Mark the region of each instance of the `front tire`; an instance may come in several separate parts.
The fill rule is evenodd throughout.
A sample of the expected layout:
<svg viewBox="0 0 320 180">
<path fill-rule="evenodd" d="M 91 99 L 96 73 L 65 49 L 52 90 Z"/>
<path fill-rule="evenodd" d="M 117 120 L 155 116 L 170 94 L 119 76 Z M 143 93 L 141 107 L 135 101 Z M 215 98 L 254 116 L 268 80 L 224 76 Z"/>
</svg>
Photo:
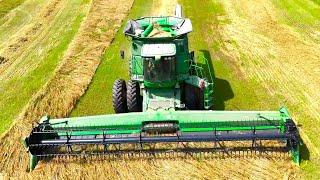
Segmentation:
<svg viewBox="0 0 320 180">
<path fill-rule="evenodd" d="M 115 113 L 124 113 L 128 112 L 127 103 L 126 90 L 127 92 L 126 83 L 124 80 L 120 79 L 119 79 L 115 81 L 113 87 L 113 105 Z"/>
<path fill-rule="evenodd" d="M 204 97 L 203 93 L 205 93 L 200 88 L 187 84 L 185 84 L 185 101 L 186 109 L 191 110 L 203 110 L 204 108 L 204 101 L 203 97 Z"/>
<path fill-rule="evenodd" d="M 141 112 L 142 110 L 142 96 L 140 94 L 140 90 L 139 83 L 131 80 L 128 81 L 127 90 L 127 105 L 129 112 Z"/>
</svg>

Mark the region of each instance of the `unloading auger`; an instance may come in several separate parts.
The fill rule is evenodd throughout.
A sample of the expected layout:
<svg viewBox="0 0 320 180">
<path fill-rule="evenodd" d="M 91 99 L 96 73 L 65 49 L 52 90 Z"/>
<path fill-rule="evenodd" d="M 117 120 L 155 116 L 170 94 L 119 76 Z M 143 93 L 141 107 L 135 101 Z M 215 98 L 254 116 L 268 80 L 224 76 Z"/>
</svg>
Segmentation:
<svg viewBox="0 0 320 180">
<path fill-rule="evenodd" d="M 284 150 L 290 152 L 295 163 L 299 163 L 300 159 L 299 147 L 301 142 L 298 130 L 294 122 L 285 108 L 275 111 L 212 111 L 214 100 L 214 76 L 209 67 L 204 67 L 196 63 L 194 52 L 189 52 L 187 33 L 192 32 L 192 25 L 190 20 L 182 17 L 181 7 L 177 6 L 175 16 L 145 17 L 129 21 L 123 33 L 131 38 L 130 75 L 131 79 L 127 83 L 121 79 L 116 80 L 113 87 L 113 106 L 116 114 L 58 119 L 51 119 L 46 116 L 42 118 L 37 126 L 33 128 L 30 135 L 23 141 L 30 155 L 30 170 L 34 169 L 40 158 L 55 156 L 74 156 L 86 154 L 93 155 L 105 155 L 114 153 L 150 151 L 154 152 L 169 151 L 165 148 L 156 149 L 150 148 L 144 149 L 144 144 L 167 143 L 182 143 L 199 142 L 212 143 L 212 147 L 206 148 L 207 151 L 214 151 L 217 144 L 224 141 L 245 141 L 252 142 L 251 148 L 257 147 L 261 141 L 275 141 L 284 142 Z M 112 145 L 121 145 L 139 148 L 111 148 Z M 209 65 L 208 59 L 202 57 L 203 63 Z M 121 57 L 124 58 L 124 52 L 121 52 Z M 185 150 L 191 150 L 187 146 Z"/>
</svg>

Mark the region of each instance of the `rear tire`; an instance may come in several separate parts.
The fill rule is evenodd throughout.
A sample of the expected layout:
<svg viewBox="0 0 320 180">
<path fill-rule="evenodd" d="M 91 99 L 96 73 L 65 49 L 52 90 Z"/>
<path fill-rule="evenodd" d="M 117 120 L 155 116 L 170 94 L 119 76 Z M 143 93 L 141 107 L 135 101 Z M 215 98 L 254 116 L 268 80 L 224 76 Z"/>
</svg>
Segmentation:
<svg viewBox="0 0 320 180">
<path fill-rule="evenodd" d="M 131 80 L 128 81 L 127 90 L 127 105 L 129 112 L 141 112 L 142 110 L 142 96 L 140 94 L 140 90 L 139 83 Z"/>
<path fill-rule="evenodd" d="M 113 105 L 115 113 L 124 113 L 128 112 L 127 103 L 126 90 L 127 92 L 125 80 L 119 79 L 115 81 L 113 87 Z"/>
</svg>

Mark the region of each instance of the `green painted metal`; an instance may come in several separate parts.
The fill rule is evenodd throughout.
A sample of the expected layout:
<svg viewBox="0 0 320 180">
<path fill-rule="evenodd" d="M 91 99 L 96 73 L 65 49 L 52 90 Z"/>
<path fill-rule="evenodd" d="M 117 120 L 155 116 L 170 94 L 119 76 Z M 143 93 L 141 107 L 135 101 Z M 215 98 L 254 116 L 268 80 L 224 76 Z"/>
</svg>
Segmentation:
<svg viewBox="0 0 320 180">
<path fill-rule="evenodd" d="M 154 82 L 144 81 L 144 83 L 145 87 L 158 88 L 165 88 L 172 87 L 177 83 L 174 81 L 162 81 L 161 83 L 159 82 Z"/>
<path fill-rule="evenodd" d="M 142 37 L 148 37 L 148 36 L 152 31 L 154 28 L 153 29 L 153 25 L 151 22 L 142 34 Z"/>
<path fill-rule="evenodd" d="M 141 49 L 143 45 L 148 44 L 156 44 L 158 43 L 163 44 L 167 44 L 174 43 L 177 49 L 176 56 L 176 76 L 181 78 L 176 79 L 181 83 L 189 77 L 187 76 L 181 76 L 184 74 L 189 74 L 189 63 L 186 61 L 190 60 L 190 54 L 188 46 L 188 40 L 187 33 L 179 36 L 165 37 L 147 37 L 153 29 L 153 23 L 157 23 L 163 27 L 162 29 L 170 32 L 170 28 L 168 28 L 184 19 L 172 17 L 167 17 L 146 17 L 136 20 L 141 26 L 145 29 L 141 37 L 131 37 L 132 44 L 131 45 L 131 50 L 132 56 L 130 60 L 131 67 L 130 65 L 131 78 L 140 82 L 144 82 L 143 74 L 143 58 L 141 55 Z M 161 86 L 168 87 L 166 86 L 171 83 L 168 82 L 158 83 L 147 82 L 147 85 L 150 85 L 152 87 L 159 87 L 159 84 L 164 84 Z M 175 32 L 170 33 L 175 35 Z"/>
<path fill-rule="evenodd" d="M 202 132 L 225 131 L 252 131 L 253 129 L 258 130 L 278 130 L 282 133 L 286 133 L 286 122 L 291 119 L 291 118 L 286 108 L 282 108 L 278 111 L 173 111 L 167 110 L 151 111 L 136 113 L 130 113 L 82 117 L 78 117 L 58 119 L 51 119 L 46 116 L 41 119 L 40 123 L 44 123 L 49 125 L 51 130 L 55 130 L 59 131 L 59 136 L 67 136 L 67 133 L 72 133 L 72 136 L 101 135 L 137 134 L 142 132 L 144 125 L 151 123 L 173 122 L 178 125 L 178 130 L 181 132 Z M 299 146 L 298 148 L 290 150 L 294 162 L 299 164 L 300 160 Z M 36 157 L 32 155 L 30 161 L 30 165 L 34 165 L 37 161 Z"/>
<path fill-rule="evenodd" d="M 38 160 L 37 156 L 30 154 L 30 158 L 29 165 L 31 170 L 35 169 L 36 166 L 38 162 Z"/>
<path fill-rule="evenodd" d="M 199 86 L 201 81 L 203 81 L 205 82 L 204 93 L 204 105 L 205 109 L 212 109 L 213 103 L 214 83 L 214 79 L 215 77 L 209 66 L 209 64 L 208 59 L 203 56 L 200 56 L 200 57 L 205 64 L 207 66 L 203 67 L 199 65 L 193 60 L 189 61 L 192 63 L 190 65 L 191 73 L 188 79 L 185 80 L 185 83 L 201 88 Z M 204 70 L 205 69 L 208 71 L 204 72 Z"/>
<path fill-rule="evenodd" d="M 130 113 L 82 117 L 78 117 L 58 119 L 50 119 L 49 117 L 45 116 L 41 119 L 40 124 L 47 124 L 51 131 L 57 131 L 60 137 L 69 135 L 76 136 L 101 135 L 114 135 L 135 134 L 142 133 L 144 125 L 152 122 L 153 123 L 173 122 L 178 125 L 178 130 L 181 132 L 203 132 L 226 131 L 252 131 L 253 129 L 258 130 L 278 130 L 285 134 L 287 130 L 286 123 L 291 118 L 286 108 L 282 108 L 278 111 L 166 111 L 152 111 L 136 113 Z M 295 149 L 290 150 L 294 162 L 299 164 L 300 160 L 300 151 L 299 146 Z M 38 157 L 30 153 L 30 166 L 31 170 L 34 169 L 38 161 Z M 28 137 L 24 142 L 25 146 L 28 148 Z M 49 137 L 41 137 L 44 139 L 52 139 Z"/>
<path fill-rule="evenodd" d="M 292 118 L 285 113 L 286 109 L 283 108 L 278 111 L 153 111 L 137 113 L 126 113 L 122 114 L 106 115 L 82 117 L 78 117 L 58 119 L 45 119 L 41 122 L 48 122 L 53 129 L 65 129 L 63 130 L 73 129 L 73 130 L 86 128 L 87 129 L 92 129 L 92 132 L 98 132 L 97 129 L 106 129 L 113 130 L 112 133 L 119 134 L 131 133 L 140 131 L 145 123 L 152 122 L 177 122 L 181 131 L 211 131 L 215 129 L 220 130 L 250 130 L 254 126 L 261 129 L 279 129 L 284 130 L 284 124 L 286 120 Z M 78 135 L 86 135 L 80 133 L 89 133 L 82 130 Z M 108 134 L 109 132 L 104 132 Z"/>
<path fill-rule="evenodd" d="M 213 101 L 214 85 L 214 76 L 210 69 L 208 60 L 203 56 L 199 57 L 201 62 L 204 62 L 205 67 L 198 65 L 195 58 L 191 54 L 189 51 L 188 36 L 188 32 L 179 36 L 159 37 L 148 37 L 154 28 L 154 24 L 158 24 L 161 28 L 167 32 L 175 31 L 170 27 L 184 20 L 185 19 L 167 16 L 168 17 L 146 17 L 135 20 L 144 30 L 140 37 L 135 36 L 131 37 L 132 43 L 132 57 L 130 61 L 130 69 L 131 79 L 139 82 L 146 89 L 162 88 L 164 92 L 166 88 L 172 88 L 173 92 L 176 85 L 187 84 L 203 89 L 204 108 L 208 110 L 212 108 L 214 103 Z M 146 65 L 141 54 L 142 45 L 143 46 L 147 44 L 175 44 L 176 48 L 175 63 L 175 75 L 176 77 L 170 80 L 162 81 L 150 81 L 144 77 Z M 167 109 L 172 106 L 168 104 L 167 108 L 165 104 L 163 109 Z M 205 86 L 203 88 L 201 82 L 203 81 Z M 176 99 L 181 99 L 181 97 L 175 96 Z M 181 108 L 180 104 L 175 107 Z M 145 101 L 143 105 L 147 104 Z M 147 111 L 147 108 L 143 109 Z M 175 34 L 174 32 L 170 34 Z"/>
<path fill-rule="evenodd" d="M 301 145 L 297 146 L 297 149 L 291 150 L 290 151 L 292 159 L 294 163 L 299 165 L 301 160 L 300 153 L 300 146 Z"/>
<path fill-rule="evenodd" d="M 156 88 L 158 89 L 153 88 L 145 89 L 145 93 L 143 97 L 143 111 L 158 111 L 159 109 L 164 110 L 173 111 L 177 108 L 180 107 L 180 99 L 179 101 L 180 93 L 180 89 L 168 88 L 160 88 L 162 89 Z"/>
</svg>

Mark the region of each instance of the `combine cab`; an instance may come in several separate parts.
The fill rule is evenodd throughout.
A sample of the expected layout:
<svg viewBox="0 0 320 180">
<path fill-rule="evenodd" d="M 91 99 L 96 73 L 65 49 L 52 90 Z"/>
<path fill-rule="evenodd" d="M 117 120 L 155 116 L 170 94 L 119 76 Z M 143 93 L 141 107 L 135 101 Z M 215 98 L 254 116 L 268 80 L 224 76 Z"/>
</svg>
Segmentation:
<svg viewBox="0 0 320 180">
<path fill-rule="evenodd" d="M 257 148 L 262 141 L 279 141 L 283 150 L 291 152 L 294 162 L 299 164 L 300 158 L 299 153 L 300 139 L 297 127 L 286 109 L 282 108 L 278 111 L 212 111 L 214 100 L 214 76 L 209 68 L 198 65 L 193 52 L 189 52 L 188 35 L 192 30 L 192 25 L 189 19 L 181 17 L 181 7 L 177 6 L 176 16 L 156 17 L 145 17 L 128 22 L 123 33 L 131 39 L 132 54 L 130 61 L 130 79 L 127 83 L 121 79 L 115 81 L 113 88 L 113 103 L 114 109 L 117 114 L 97 116 L 60 119 L 51 119 L 47 117 L 43 117 L 38 125 L 24 141 L 30 155 L 30 168 L 34 169 L 37 163 L 41 158 L 51 156 L 73 156 L 86 154 L 93 155 L 106 155 L 127 152 L 167 152 L 169 148 L 144 148 L 145 144 L 166 143 L 183 143 L 197 142 L 212 143 L 212 147 L 202 148 L 198 146 L 194 149 L 210 151 L 215 151 L 222 141 L 245 141 L 250 142 L 251 146 L 244 149 Z M 192 150 L 185 145 L 185 150 L 180 149 L 177 151 Z M 203 57 L 202 61 L 207 64 L 207 60 Z M 123 149 L 118 147 L 123 144 Z M 121 52 L 122 58 L 125 52 Z M 272 146 L 267 148 L 272 150 Z"/>
</svg>

